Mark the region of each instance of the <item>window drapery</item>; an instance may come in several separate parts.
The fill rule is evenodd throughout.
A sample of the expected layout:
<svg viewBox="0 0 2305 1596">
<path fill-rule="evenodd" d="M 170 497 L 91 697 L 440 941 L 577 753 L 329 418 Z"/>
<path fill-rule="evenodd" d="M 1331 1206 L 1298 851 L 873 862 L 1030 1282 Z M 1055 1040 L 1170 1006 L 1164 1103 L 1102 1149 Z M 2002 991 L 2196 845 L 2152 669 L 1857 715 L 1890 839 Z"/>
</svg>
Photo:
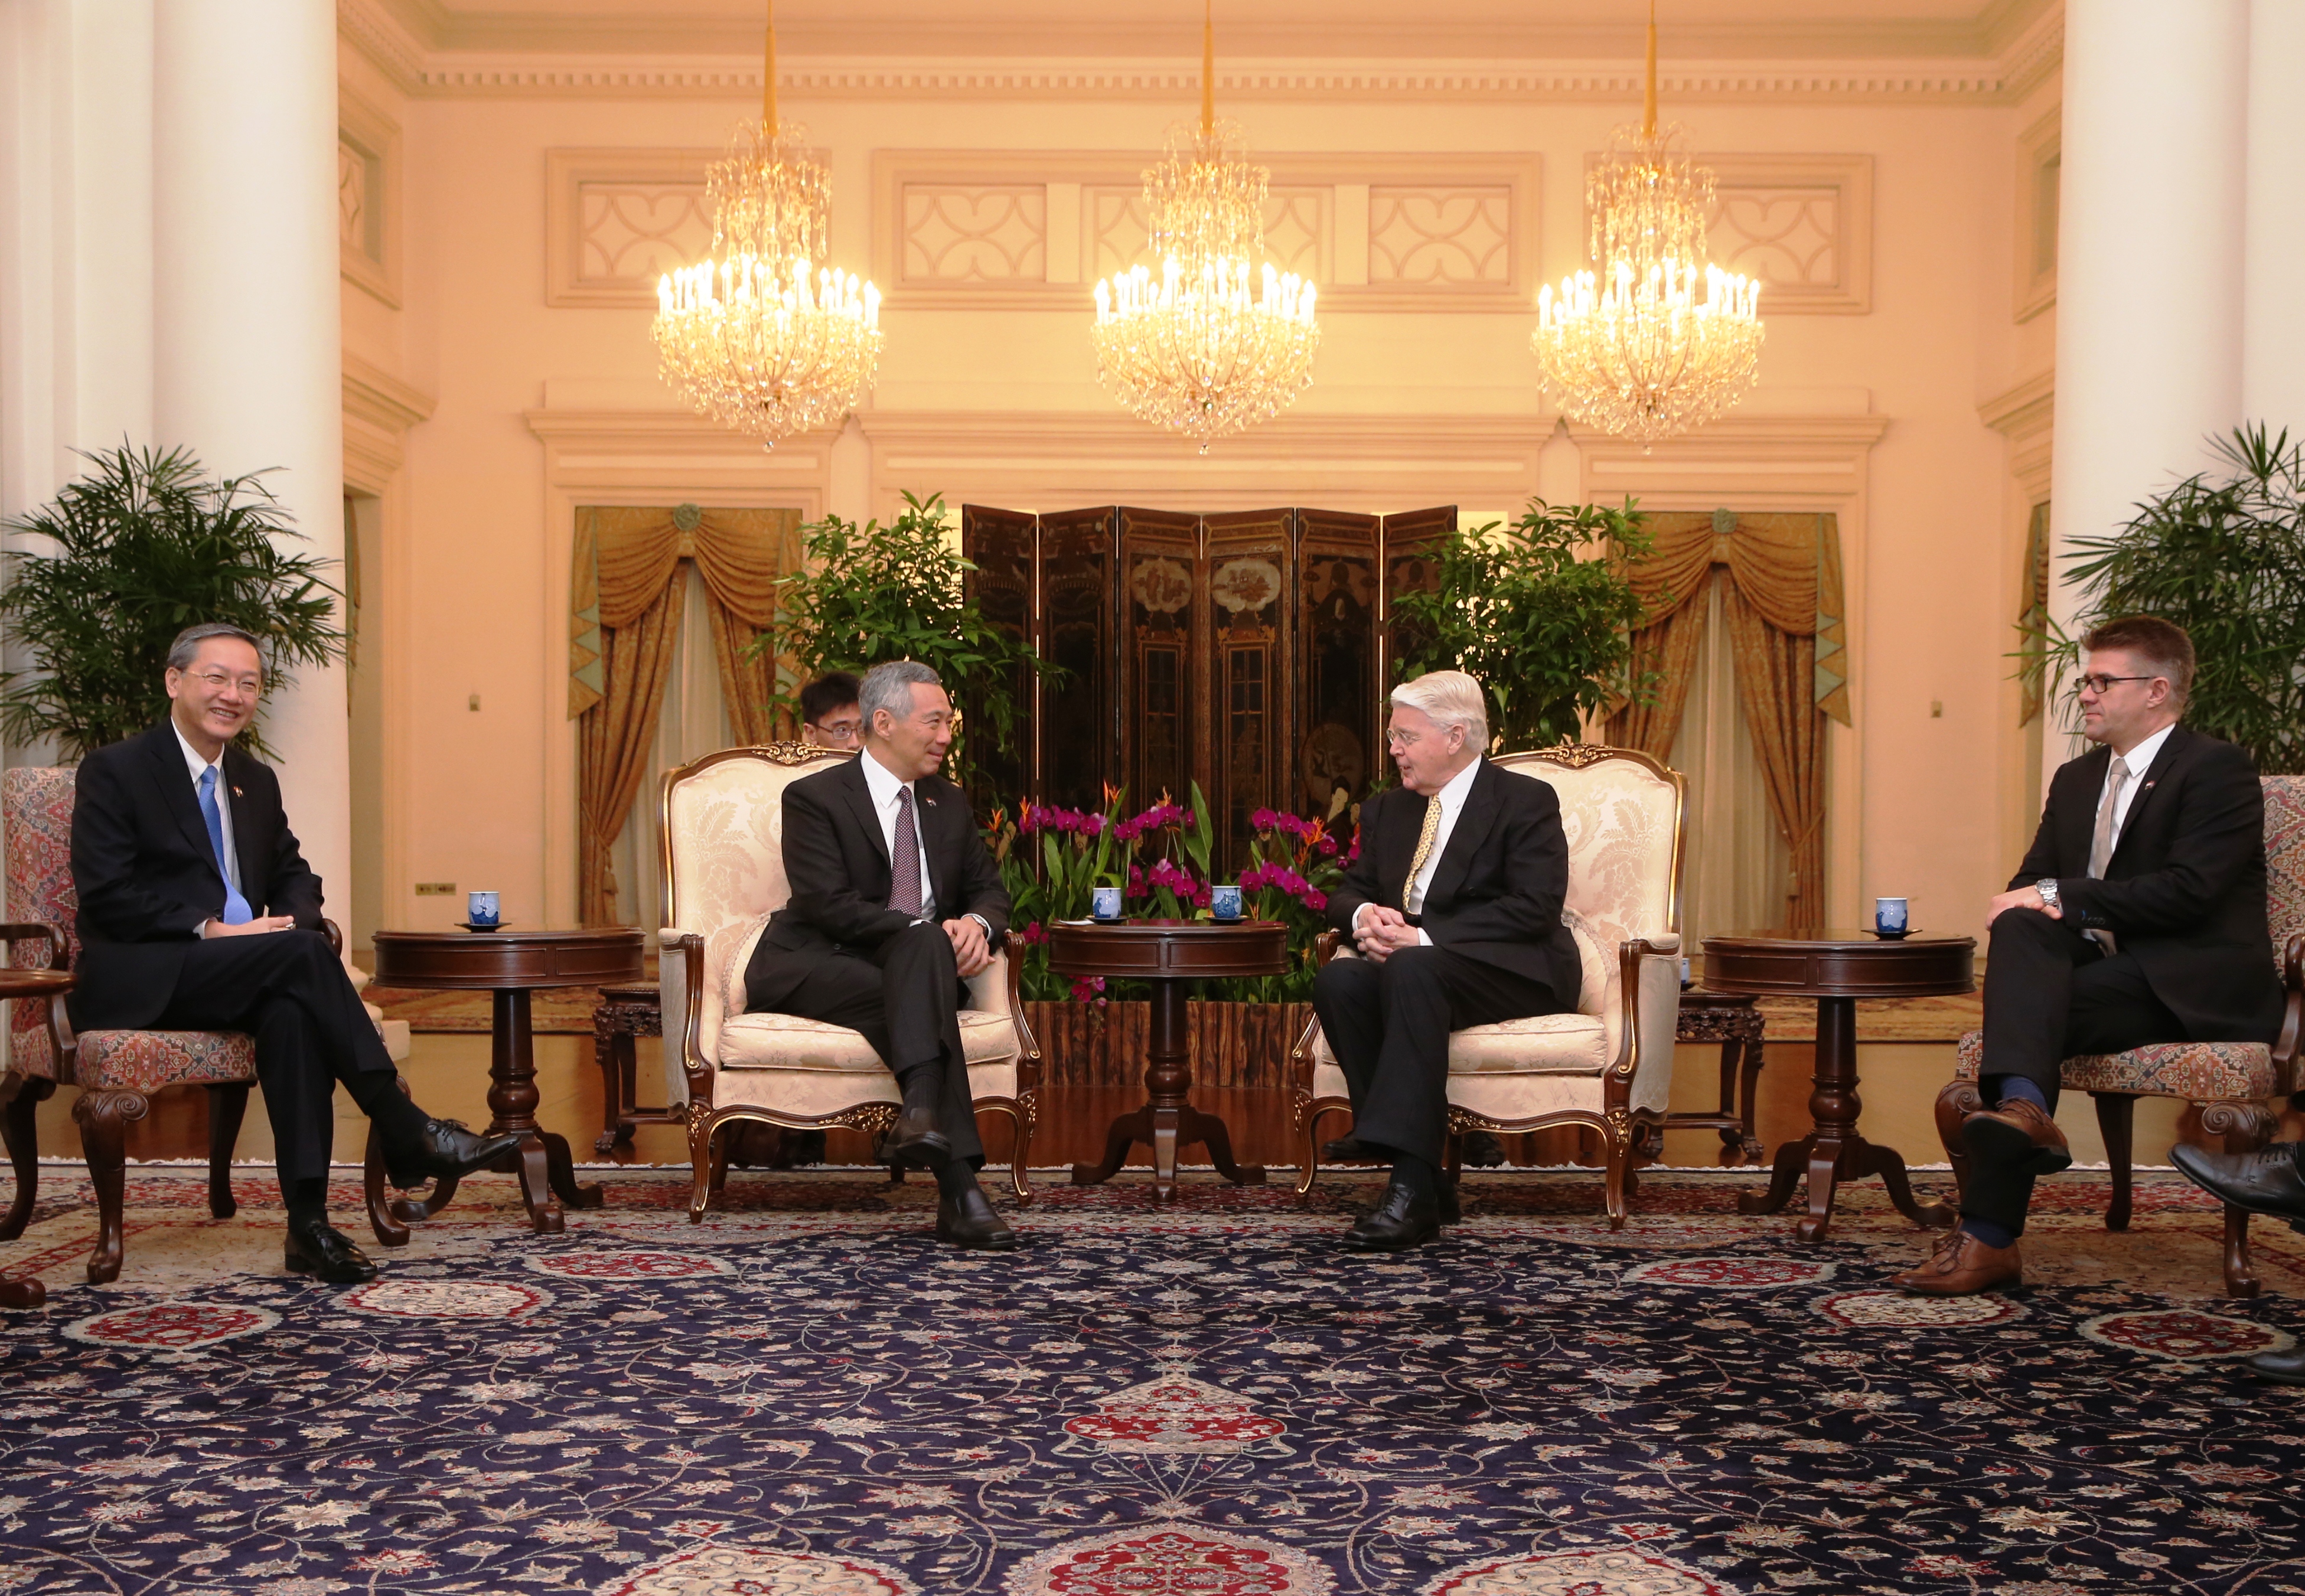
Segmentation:
<svg viewBox="0 0 2305 1596">
<path fill-rule="evenodd" d="M 1807 931 L 1821 927 L 1824 913 L 1824 717 L 1850 724 L 1844 601 L 1836 517 L 1827 514 L 1739 514 L 1722 510 L 1707 514 L 1653 514 L 1645 518 L 1654 544 L 1652 556 L 1627 569 L 1633 586 L 1653 607 L 1653 620 L 1633 634 L 1636 664 L 1661 675 L 1654 703 L 1626 706 L 1610 718 L 1611 741 L 1666 759 L 1678 735 L 1703 634 L 1713 568 L 1724 568 L 1722 613 L 1734 649 L 1740 708 L 1758 757 L 1771 809 L 1791 860 L 1790 929 Z"/>
<path fill-rule="evenodd" d="M 684 561 L 693 561 L 706 591 L 706 613 L 731 728 L 747 744 L 794 734 L 770 709 L 773 664 L 742 658 L 744 647 L 775 623 L 776 582 L 799 565 L 798 512 L 787 509 L 704 509 L 687 504 L 677 507 L 587 506 L 577 509 L 573 552 L 568 714 L 578 725 L 579 915 L 583 925 L 610 923 L 617 893 L 610 850 L 646 775 L 685 608 Z"/>
</svg>

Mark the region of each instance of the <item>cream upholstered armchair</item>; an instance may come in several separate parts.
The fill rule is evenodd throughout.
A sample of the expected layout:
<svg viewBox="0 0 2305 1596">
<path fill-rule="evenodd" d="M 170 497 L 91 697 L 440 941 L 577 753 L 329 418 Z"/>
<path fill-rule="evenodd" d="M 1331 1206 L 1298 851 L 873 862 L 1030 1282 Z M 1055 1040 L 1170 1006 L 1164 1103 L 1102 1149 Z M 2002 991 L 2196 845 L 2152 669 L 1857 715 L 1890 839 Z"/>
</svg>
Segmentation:
<svg viewBox="0 0 2305 1596">
<path fill-rule="evenodd" d="M 744 972 L 768 918 L 789 896 L 781 853 L 784 791 L 788 783 L 859 755 L 791 743 L 721 751 L 665 775 L 661 802 L 665 917 L 659 965 L 667 1102 L 685 1108 L 693 1176 L 690 1218 L 700 1221 L 715 1187 L 715 1134 L 731 1121 L 750 1120 L 796 1130 L 843 1126 L 877 1133 L 893 1125 L 902 1101 L 895 1079 L 860 1032 L 795 1015 L 744 1013 Z M 1013 965 L 1002 951 L 970 984 L 970 1004 L 958 1016 L 975 1108 L 1008 1116 L 1016 1130 L 1010 1183 L 1020 1203 L 1032 1200 L 1026 1173 L 1036 1109 L 1040 1052 L 1022 1014 Z"/>
<path fill-rule="evenodd" d="M 1496 764 L 1549 782 L 1558 794 L 1570 856 L 1564 916 L 1582 955 L 1583 979 L 1576 1011 L 1472 1027 L 1451 1033 L 1449 1053 L 1450 1175 L 1457 1173 L 1459 1141 L 1464 1132 L 1520 1133 L 1560 1125 L 1589 1125 L 1601 1134 L 1606 1153 L 1605 1204 L 1612 1228 L 1625 1222 L 1635 1153 L 1662 1132 L 1670 1094 L 1679 1005 L 1679 921 L 1685 780 L 1642 752 L 1598 745 L 1571 744 L 1496 758 Z M 1314 1184 L 1321 1118 L 1349 1110 L 1347 1083 L 1315 1017 L 1294 1048 L 1293 1124 L 1305 1141 L 1300 1196 Z"/>
</svg>

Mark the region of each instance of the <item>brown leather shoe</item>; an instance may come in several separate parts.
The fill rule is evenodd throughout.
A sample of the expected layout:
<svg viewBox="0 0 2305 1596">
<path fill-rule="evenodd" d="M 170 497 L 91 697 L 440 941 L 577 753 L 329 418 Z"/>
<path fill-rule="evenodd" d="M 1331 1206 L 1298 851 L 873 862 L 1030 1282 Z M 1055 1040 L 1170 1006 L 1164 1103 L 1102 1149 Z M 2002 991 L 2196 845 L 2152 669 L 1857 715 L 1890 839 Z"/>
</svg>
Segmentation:
<svg viewBox="0 0 2305 1596">
<path fill-rule="evenodd" d="M 1892 1284 L 1914 1294 L 1947 1296 L 1981 1293 L 2000 1286 L 2021 1284 L 2021 1258 L 2016 1244 L 2005 1248 L 1992 1248 L 1965 1231 L 1957 1228 L 1935 1243 L 1930 1258 L 1918 1268 L 1892 1278 Z"/>
<path fill-rule="evenodd" d="M 2070 1167 L 2071 1158 L 2066 1135 L 2050 1115 L 2028 1099 L 2011 1098 L 1996 1108 L 1971 1112 L 1961 1122 L 1961 1138 L 1968 1156 L 2003 1165 L 2019 1165 L 2029 1174 L 2050 1174 Z"/>
</svg>

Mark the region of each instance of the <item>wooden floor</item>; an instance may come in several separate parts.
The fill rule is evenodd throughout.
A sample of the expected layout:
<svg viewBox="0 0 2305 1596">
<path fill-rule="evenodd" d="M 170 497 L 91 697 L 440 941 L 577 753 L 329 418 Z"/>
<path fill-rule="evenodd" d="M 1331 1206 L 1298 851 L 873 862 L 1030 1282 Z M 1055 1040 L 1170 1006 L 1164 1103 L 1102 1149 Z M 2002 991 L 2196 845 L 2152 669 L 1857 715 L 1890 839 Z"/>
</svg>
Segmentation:
<svg viewBox="0 0 2305 1596">
<path fill-rule="evenodd" d="M 1951 1045 L 1875 1044 L 1859 1048 L 1864 1133 L 1919 1164 L 1941 1160 L 1929 1111 L 1936 1091 L 1952 1072 Z M 602 1091 L 589 1038 L 553 1034 L 536 1038 L 540 1124 L 568 1137 L 578 1161 L 590 1160 L 601 1125 Z M 478 1034 L 419 1034 L 404 1069 L 417 1100 L 434 1115 L 485 1125 L 489 1038 Z M 1110 1087 L 1045 1087 L 1031 1163 L 1042 1167 L 1100 1159 L 1109 1122 L 1143 1099 L 1135 1089 Z M 1278 1083 L 1270 1088 L 1196 1091 L 1195 1103 L 1225 1117 L 1240 1162 L 1295 1167 L 1300 1156 L 1289 1127 L 1288 1093 Z M 1770 1150 L 1806 1131 L 1813 1048 L 1807 1043 L 1771 1044 L 1757 1104 L 1758 1133 Z M 207 1092 L 181 1087 L 160 1095 L 147 1119 L 129 1127 L 129 1156 L 139 1160 L 202 1158 L 207 1147 Z M 1714 1107 L 1718 1050 L 1709 1045 L 1680 1048 L 1672 1108 L 1686 1110 Z M 2162 1163 L 2178 1128 L 2178 1104 L 2148 1099 L 2137 1108 L 2136 1152 L 2139 1164 Z M 612 1155 L 616 1163 L 686 1164 L 685 1137 L 671 1125 L 648 1125 Z M 64 1088 L 38 1109 L 40 1151 L 47 1157 L 76 1158 L 81 1147 L 69 1111 L 72 1091 Z M 1513 1162 L 1552 1164 L 1590 1159 L 1574 1133 L 1555 1132 L 1508 1142 Z M 2075 1094 L 2062 1103 L 2059 1116 L 2080 1163 L 2104 1157 L 2088 1099 Z M 1668 1132 L 1664 1162 L 1686 1167 L 1720 1164 L 1722 1146 L 1712 1131 Z M 251 1106 L 236 1150 L 243 1160 L 269 1162 L 273 1142 L 259 1097 Z M 336 1155 L 340 1163 L 358 1160 L 365 1123 L 340 1092 Z M 862 1163 L 870 1156 L 863 1137 L 837 1131 L 827 1151 L 831 1163 Z M 1006 1120 L 988 1116 L 983 1123 L 992 1161 L 1007 1160 Z M 642 1040 L 640 1065 L 644 1084 L 661 1079 L 653 1040 Z M 1323 1135 L 1343 1133 L 1341 1117 L 1323 1123 Z M 1149 1167 L 1149 1156 L 1140 1146 L 1130 1161 Z M 1206 1162 L 1197 1150 L 1187 1150 L 1187 1162 Z"/>
</svg>

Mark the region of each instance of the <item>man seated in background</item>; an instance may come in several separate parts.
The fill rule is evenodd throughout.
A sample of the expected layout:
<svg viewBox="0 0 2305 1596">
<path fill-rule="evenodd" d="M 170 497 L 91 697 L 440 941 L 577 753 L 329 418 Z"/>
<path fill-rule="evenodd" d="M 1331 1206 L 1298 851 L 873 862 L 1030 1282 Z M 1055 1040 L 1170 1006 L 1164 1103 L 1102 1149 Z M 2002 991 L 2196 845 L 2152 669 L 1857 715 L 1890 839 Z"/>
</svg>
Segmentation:
<svg viewBox="0 0 2305 1596">
<path fill-rule="evenodd" d="M 287 826 L 276 773 L 234 742 L 253 719 L 265 686 L 258 639 L 234 625 L 203 623 L 185 629 L 170 646 L 165 676 L 171 716 L 145 733 L 90 752 L 79 768 L 70 851 L 82 946 L 68 1008 L 75 1028 L 237 1031 L 253 1034 L 257 1074 L 275 1137 L 277 1174 L 287 1208 L 286 1267 L 338 1285 L 372 1280 L 377 1266 L 327 1218 L 327 1188 L 333 1142 L 335 1086 L 338 1082 L 378 1130 L 391 1181 L 401 1187 L 470 1173 L 518 1147 L 517 1137 L 481 1138 L 456 1122 L 430 1119 L 409 1099 L 354 986 L 321 931 L 322 887 Z"/>
<path fill-rule="evenodd" d="M 765 927 L 745 972 L 746 1011 L 794 1014 L 861 1031 L 899 1082 L 903 1108 L 881 1150 L 890 1164 L 930 1170 L 939 1184 L 938 1237 L 958 1247 L 1007 1251 L 1017 1244 L 974 1178 L 983 1161 L 957 1016 L 966 997 L 962 982 L 987 969 L 1005 934 L 1011 904 L 963 792 L 938 772 L 953 736 L 951 704 L 934 670 L 913 661 L 875 666 L 858 686 L 865 734 L 862 755 L 795 781 L 784 790 L 782 855 L 791 896 Z"/>
<path fill-rule="evenodd" d="M 1989 902 L 1979 1091 L 1986 1107 L 1967 1115 L 1959 1132 L 1969 1160 L 1959 1226 L 1938 1242 L 1929 1260 L 1895 1281 L 1920 1295 L 1964 1295 L 2020 1281 L 2020 1237 L 2036 1177 L 2071 1166 L 2067 1138 L 2054 1119 L 2063 1058 L 2173 1040 L 2272 1040 L 2282 1020 L 2282 995 L 2271 959 L 2260 783 L 2248 756 L 2238 747 L 2178 725 L 2194 675 L 2195 650 L 2183 629 L 2155 616 L 2114 619 L 2086 633 L 2077 692 L 2084 736 L 2100 746 L 2057 769 L 2034 843 L 2006 891 Z"/>
<path fill-rule="evenodd" d="M 862 712 L 858 704 L 859 684 L 857 678 L 846 672 L 829 672 L 807 684 L 801 692 L 802 741 L 821 748 L 855 751 L 862 746 Z"/>
<path fill-rule="evenodd" d="M 1353 1135 L 1327 1149 L 1327 1157 L 1391 1161 L 1391 1180 L 1377 1210 L 1348 1229 L 1342 1245 L 1360 1252 L 1396 1251 L 1430 1241 L 1454 1209 L 1454 1193 L 1443 1188 L 1449 1035 L 1454 1029 L 1572 1009 L 1582 985 L 1581 958 L 1561 917 L 1569 880 L 1569 853 L 1557 796 L 1550 784 L 1494 766 L 1482 757 L 1489 736 L 1481 683 L 1460 671 L 1437 671 L 1395 688 L 1387 739 L 1402 785 L 1368 799 L 1361 808 L 1361 853 L 1328 901 L 1331 924 L 1353 938 L 1360 957 L 1331 959 L 1317 975 L 1313 998 L 1326 1038 L 1346 1077 L 1354 1115 Z"/>
</svg>

